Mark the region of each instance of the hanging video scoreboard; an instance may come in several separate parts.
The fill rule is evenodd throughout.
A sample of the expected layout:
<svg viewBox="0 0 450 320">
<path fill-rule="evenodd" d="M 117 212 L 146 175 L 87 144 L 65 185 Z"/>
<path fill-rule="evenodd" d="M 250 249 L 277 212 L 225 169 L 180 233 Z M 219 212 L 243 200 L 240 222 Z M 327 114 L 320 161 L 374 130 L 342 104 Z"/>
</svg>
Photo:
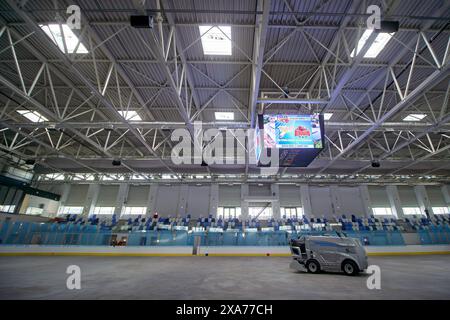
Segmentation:
<svg viewBox="0 0 450 320">
<path fill-rule="evenodd" d="M 266 148 L 266 154 L 271 154 L 271 150 L 278 149 L 279 153 L 279 166 L 284 167 L 306 167 L 314 160 L 323 149 L 324 143 L 324 123 L 323 116 L 318 114 L 310 115 L 294 115 L 272 114 L 258 115 L 258 124 L 256 132 L 256 157 L 258 162 L 261 167 L 260 158 L 262 153 Z"/>
</svg>

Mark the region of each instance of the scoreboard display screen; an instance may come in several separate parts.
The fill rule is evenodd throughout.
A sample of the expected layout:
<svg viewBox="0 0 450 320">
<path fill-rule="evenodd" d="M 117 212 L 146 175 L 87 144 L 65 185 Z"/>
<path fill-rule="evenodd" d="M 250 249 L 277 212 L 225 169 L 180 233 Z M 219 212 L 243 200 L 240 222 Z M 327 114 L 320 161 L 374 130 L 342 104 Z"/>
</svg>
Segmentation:
<svg viewBox="0 0 450 320">
<path fill-rule="evenodd" d="M 319 149 L 323 149 L 322 133 L 319 115 L 263 115 L 264 133 L 264 144 L 266 148 L 284 148 Z"/>
<path fill-rule="evenodd" d="M 271 166 L 269 165 L 263 165 L 260 161 L 261 155 L 264 151 L 265 154 L 275 149 L 279 151 L 279 166 L 284 167 L 306 167 L 317 157 L 324 147 L 324 120 L 322 115 L 315 114 L 311 115 L 281 114 L 264 114 L 258 116 L 258 125 L 256 128 L 255 142 L 256 148 L 256 158 L 258 162 L 258 166 Z"/>
</svg>

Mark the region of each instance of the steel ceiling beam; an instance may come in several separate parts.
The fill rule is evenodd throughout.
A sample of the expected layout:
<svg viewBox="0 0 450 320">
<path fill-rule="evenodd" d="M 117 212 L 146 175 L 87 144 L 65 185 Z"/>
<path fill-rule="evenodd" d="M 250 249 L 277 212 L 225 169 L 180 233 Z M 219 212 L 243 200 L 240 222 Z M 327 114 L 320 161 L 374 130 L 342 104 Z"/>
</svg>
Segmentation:
<svg viewBox="0 0 450 320">
<path fill-rule="evenodd" d="M 391 183 L 398 185 L 402 185 L 411 186 L 411 184 L 430 185 L 434 185 L 438 186 L 450 182 L 449 178 L 445 176 L 439 175 L 431 179 L 423 180 L 420 175 L 413 175 L 406 177 L 402 175 L 380 179 L 375 175 L 371 175 L 359 177 L 355 177 L 346 180 L 332 176 L 326 177 L 320 177 L 316 178 L 307 176 L 298 178 L 283 178 L 276 180 L 269 179 L 249 178 L 246 179 L 242 178 L 224 179 L 215 177 L 211 179 L 190 179 L 184 178 L 183 181 L 176 181 L 169 179 L 153 179 L 149 182 L 136 179 L 131 179 L 127 181 L 137 185 L 150 185 L 156 183 L 160 183 L 165 185 L 192 184 L 196 185 L 201 184 L 207 185 L 213 183 L 228 185 L 239 185 L 243 183 L 291 185 L 296 186 L 302 183 L 307 183 L 311 185 L 335 185 L 333 184 L 354 186 L 355 184 L 376 185 L 385 185 Z M 89 184 L 116 185 L 124 181 L 120 181 L 88 180 Z M 39 184 L 61 184 L 61 180 L 44 180 L 39 180 Z M 74 184 L 86 184 L 86 180 L 73 180 L 67 179 L 62 182 Z"/>
<path fill-rule="evenodd" d="M 306 66 L 317 67 L 321 66 L 330 67 L 334 66 L 343 67 L 349 67 L 351 63 L 343 62 L 320 64 L 316 62 L 305 62 L 283 61 L 270 61 L 264 64 L 267 66 Z M 243 60 L 238 61 L 236 60 L 186 60 L 186 64 L 225 65 L 252 65 L 251 61 Z M 116 59 L 118 64 L 159 64 L 159 61 L 151 59 Z M 363 62 L 358 65 L 361 67 L 376 68 L 389 67 L 389 63 L 372 62 L 374 63 L 367 62 Z M 416 64 L 415 68 L 429 69 L 434 67 L 429 64 Z M 34 59 L 20 59 L 22 63 L 36 63 L 40 60 Z M 93 63 L 94 59 L 84 59 L 76 63 Z M 97 63 L 110 63 L 110 60 L 106 59 L 95 59 Z M 11 59 L 5 59 L 0 61 L 0 63 L 9 64 L 15 61 Z M 63 60 L 57 59 L 46 59 L 50 63 L 59 63 Z M 400 63 L 395 66 L 399 68 L 407 67 L 409 65 L 402 63 Z M 169 60 L 168 63 L 174 63 L 173 61 Z"/>
<path fill-rule="evenodd" d="M 262 103 L 269 104 L 267 103 L 274 104 L 328 104 L 330 100 L 318 99 L 314 99 L 294 98 L 260 98 L 256 100 L 258 103 Z"/>
<path fill-rule="evenodd" d="M 353 112 L 367 99 L 368 94 L 374 91 L 376 87 L 380 82 L 385 81 L 386 77 L 386 72 L 380 72 L 367 89 L 365 94 L 360 95 L 360 97 L 354 101 L 350 108 L 349 112 L 344 116 L 343 120 L 347 120 L 352 117 Z M 414 37 L 404 46 L 400 50 L 395 56 L 389 63 L 385 70 L 389 70 L 388 71 L 398 65 L 405 55 L 411 52 L 409 48 L 414 47 L 417 41 L 417 39 L 420 35 L 417 33 L 416 37 Z M 437 8 L 433 11 L 432 15 L 438 16 L 446 15 L 450 8 L 450 2 L 446 2 L 442 8 Z M 434 23 L 433 21 L 428 21 L 422 25 L 419 31 L 431 31 L 429 30 Z M 336 135 L 334 134 L 329 135 L 330 139 L 334 139 L 332 138 Z M 372 104 L 375 104 L 375 100 L 372 100 Z M 404 68 L 410 65 L 406 64 Z M 386 91 L 385 87 L 382 91 Z M 438 33 L 442 30 L 437 30 Z M 382 98 L 382 95 L 377 96 Z"/>
<path fill-rule="evenodd" d="M 106 121 L 108 119 L 104 113 L 96 107 L 94 103 L 80 90 L 79 86 L 74 85 L 72 81 L 67 78 L 67 76 L 56 67 L 45 57 L 30 44 L 27 39 L 21 42 L 21 44 L 24 47 L 30 52 L 37 58 L 36 62 L 44 63 L 50 70 L 53 73 L 69 87 L 67 88 L 73 89 L 76 94 L 82 99 L 84 99 L 91 108 L 93 110 L 102 118 Z M 10 29 L 11 34 L 17 38 L 21 38 L 21 36 L 16 30 Z M 131 146 L 135 147 L 133 143 L 126 138 L 126 142 L 130 144 Z M 5 21 L 0 16 L 0 22 L 5 24 Z M 136 149 L 141 155 L 142 153 L 140 150 Z M 19 61 L 22 62 L 22 60 Z"/>
<path fill-rule="evenodd" d="M 221 90 L 217 87 L 206 86 L 204 87 L 196 87 L 195 90 L 200 91 L 214 91 Z M 352 88 L 345 88 L 341 91 L 352 93 L 366 93 L 366 90 L 362 89 Z M 223 91 L 249 91 L 249 87 L 228 87 Z M 381 92 L 385 91 L 387 93 L 397 93 L 397 89 L 391 89 L 385 90 L 377 88 L 373 88 L 372 92 Z M 447 91 L 437 90 L 430 90 L 427 94 L 440 95 L 445 95 Z M 152 86 L 147 86 L 135 86 L 136 89 L 141 89 L 145 90 L 154 89 L 160 89 L 160 87 Z M 54 85 L 54 89 L 72 89 L 71 85 Z M 262 92 L 266 93 L 266 92 L 274 94 L 274 90 L 277 90 L 277 88 L 259 88 Z M 174 106 L 157 106 L 153 105 L 152 109 L 156 110 L 159 108 L 166 108 L 169 110 L 177 108 Z M 329 112 L 344 112 L 348 113 L 348 110 L 344 109 L 334 109 Z M 36 85 L 34 89 L 42 89 L 49 88 L 49 86 Z M 87 86 L 77 86 L 78 89 L 87 89 Z M 292 91 L 297 91 L 297 88 L 292 88 Z M 424 110 L 423 113 L 426 113 L 430 111 Z M 219 109 L 228 109 L 226 107 Z M 227 107 L 231 109 L 236 109 L 234 108 Z M 2 87 L 0 83 L 0 90 Z M 124 88 L 129 88 L 127 87 L 121 87 Z M 98 112 L 101 112 L 100 109 Z M 102 114 L 98 114 L 101 116 Z"/>
<path fill-rule="evenodd" d="M 249 115 L 251 127 L 254 128 L 256 119 L 259 90 L 261 77 L 261 73 L 264 61 L 264 54 L 269 20 L 270 0 L 258 0 L 257 5 L 258 9 L 263 11 L 261 15 L 256 15 L 256 19 L 253 43 L 253 58 L 250 89 L 249 105 Z"/>
<path fill-rule="evenodd" d="M 62 158 L 67 159 L 93 172 L 97 173 L 101 173 L 101 172 L 89 166 L 84 164 L 76 159 L 76 158 L 58 150 L 44 142 L 20 130 L 20 129 L 10 125 L 4 121 L 0 119 L 0 125 L 9 129 L 10 130 L 23 136 L 37 144 L 41 146 L 54 152 L 62 157 Z"/>
<path fill-rule="evenodd" d="M 308 16 L 312 15 L 330 17 L 341 17 L 350 16 L 356 18 L 369 18 L 371 15 L 365 12 L 361 13 L 335 12 L 321 12 L 316 9 L 312 11 L 296 11 L 292 10 L 286 11 L 275 10 L 268 12 L 272 15 L 304 16 Z M 180 8 L 176 9 L 167 9 L 167 12 L 174 13 L 197 14 L 222 15 L 226 14 L 233 15 L 248 15 L 263 14 L 262 10 L 258 8 L 257 10 L 235 10 L 213 9 L 207 9 L 189 8 L 183 9 Z M 136 13 L 134 9 L 128 7 L 126 8 L 109 8 L 85 9 L 86 12 L 93 13 L 127 13 L 131 14 Z M 445 18 L 438 18 L 434 16 L 394 14 L 390 18 L 395 19 L 430 20 L 442 20 Z M 45 9 L 24 10 L 27 12 L 33 12 L 50 13 L 55 14 L 59 12 L 65 12 L 65 9 L 54 8 L 52 9 L 49 8 Z M 157 8 L 145 9 L 145 13 L 152 13 L 159 14 L 164 12 L 165 10 L 157 6 Z M 9 13 L 12 11 L 4 9 L 0 11 L 0 13 Z"/>
<path fill-rule="evenodd" d="M 429 76 L 416 88 L 410 92 L 407 96 L 388 111 L 381 117 L 368 129 L 338 154 L 334 158 L 330 163 L 317 172 L 322 173 L 332 165 L 336 161 L 348 152 L 358 145 L 370 135 L 376 129 L 380 127 L 383 123 L 394 115 L 401 110 L 411 104 L 421 96 L 425 92 L 450 75 L 450 65 L 448 62 L 441 70 L 437 70 Z M 441 120 L 440 123 L 444 123 Z"/>
<path fill-rule="evenodd" d="M 339 80 L 336 86 L 330 95 L 329 100 L 322 109 L 321 113 L 325 112 L 335 101 L 339 96 L 341 92 L 344 87 L 354 74 L 359 67 L 360 62 L 364 59 L 364 56 L 370 48 L 377 37 L 377 33 L 373 32 L 369 37 L 364 45 L 359 52 L 354 58 L 351 63 L 349 67 L 342 76 Z"/>
<path fill-rule="evenodd" d="M 155 30 L 148 31 L 150 43 L 150 45 L 143 37 L 140 33 L 137 34 L 142 43 L 149 51 L 152 55 L 159 63 L 163 70 L 163 72 L 169 86 L 172 90 L 173 94 L 175 97 L 175 102 L 179 113 L 186 125 L 192 136 L 194 136 L 193 127 L 190 117 L 187 111 L 187 107 L 184 103 L 180 95 L 179 89 L 179 85 L 173 77 L 172 72 L 169 67 L 169 64 L 165 54 L 165 43 L 163 43 L 164 39 L 160 37 L 164 35 L 162 24 L 162 18 L 160 14 L 157 20 L 157 24 L 159 31 L 159 39 Z M 157 0 L 157 6 L 160 7 L 160 0 Z M 180 79 L 181 83 L 183 78 L 181 75 Z"/>
<path fill-rule="evenodd" d="M 65 66 L 75 74 L 90 90 L 103 104 L 106 108 L 107 107 L 113 114 L 118 112 L 117 111 L 110 101 L 103 96 L 96 86 L 91 83 L 76 67 L 71 60 L 60 51 L 51 40 L 43 31 L 34 20 L 26 12 L 19 8 L 17 6 L 13 0 L 6 0 L 8 4 L 27 24 L 44 43 L 47 43 L 49 48 L 53 48 L 53 50 L 63 62 Z M 127 124 L 128 128 L 133 135 L 143 144 L 150 153 L 157 157 L 158 156 L 147 142 L 137 130 L 128 124 L 128 123 L 123 117 L 122 120 L 123 123 Z M 162 161 L 161 162 L 169 171 L 173 170 Z"/>
<path fill-rule="evenodd" d="M 346 28 L 348 24 L 351 20 L 351 16 L 345 16 L 336 32 L 331 43 L 328 47 L 331 51 L 326 51 L 325 55 L 320 64 L 321 67 L 323 68 L 327 66 L 328 62 L 333 56 L 331 53 L 336 47 L 341 39 L 342 31 Z M 353 12 L 357 12 L 362 2 L 358 1 L 351 0 L 351 4 L 347 12 L 351 13 Z M 309 92 L 311 93 L 317 82 L 319 78 L 318 74 L 313 80 L 309 88 Z M 332 66 L 336 65 L 333 62 Z"/>
<path fill-rule="evenodd" d="M 21 90 L 8 82 L 4 77 L 0 75 L 0 82 L 9 87 L 16 95 L 21 97 L 34 106 L 43 115 L 50 119 L 57 120 L 58 118 L 43 105 L 32 97 L 28 96 L 27 93 Z M 6 121 L 0 120 L 0 124 L 6 127 L 14 132 L 19 133 L 24 136 L 30 139 L 34 142 L 61 155 L 65 156 L 64 157 L 80 164 L 75 158 L 61 151 L 56 148 L 45 143 L 25 133 L 18 127 L 13 123 L 7 123 Z M 74 126 L 69 126 L 65 128 L 67 128 L 74 134 L 82 139 L 97 149 L 102 153 L 109 157 L 114 157 L 113 155 L 106 151 L 89 138 L 77 130 L 76 131 Z M 124 162 L 123 166 L 133 172 L 136 172 Z M 99 172 L 93 169 L 86 165 L 83 165 L 84 167 L 89 168 L 97 172 Z M 86 126 L 89 128 L 91 126 Z"/>
<path fill-rule="evenodd" d="M 189 86 L 194 102 L 195 109 L 197 110 L 200 108 L 201 104 L 199 97 L 195 89 L 195 84 L 191 69 L 188 66 L 188 62 L 184 52 L 183 47 L 181 41 L 181 36 L 177 30 L 177 26 L 173 17 L 172 13 L 167 12 L 165 9 L 163 11 L 171 28 L 174 28 L 174 35 L 173 35 L 175 42 L 176 48 L 175 52 L 178 53 L 181 63 L 185 70 L 187 79 L 187 83 Z M 199 113 L 200 120 L 203 120 L 203 115 Z M 173 8 L 173 1 L 169 1 L 172 5 Z"/>
<path fill-rule="evenodd" d="M 389 173 L 389 175 L 395 174 L 404 170 L 411 167 L 412 166 L 424 161 L 428 160 L 428 159 L 437 155 L 441 153 L 450 149 L 450 144 L 438 149 L 431 153 L 429 153 L 417 159 L 412 162 L 401 167 Z"/>
<path fill-rule="evenodd" d="M 367 129 L 367 127 L 371 127 L 373 125 L 371 123 L 360 125 L 357 128 L 356 126 L 354 127 L 359 129 L 358 130 L 362 129 Z M 373 130 L 375 131 L 382 130 L 385 128 L 385 124 L 382 124 L 381 126 Z M 346 122 L 338 128 L 337 129 L 344 129 L 348 127 L 347 124 L 347 122 Z M 425 129 L 421 126 L 414 126 L 415 129 L 413 130 L 423 130 Z M 132 123 L 130 124 L 133 125 L 133 126 L 139 128 L 139 125 L 135 125 Z M 119 126 L 125 125 L 123 124 L 117 123 L 118 127 Z M 330 124 L 329 128 L 333 128 Z M 86 85 L 85 88 L 88 88 Z M 162 25 L 166 25 L 168 24 L 164 24 Z M 230 62 L 228 63 L 232 63 L 234 62 Z M 440 127 L 444 127 L 444 124 L 443 126 Z M 360 67 L 362 65 L 361 63 Z M 68 123 L 71 124 L 71 122 Z M 197 62 L 192 62 L 195 63 Z M 76 124 L 75 122 L 74 125 Z M 125 128 L 127 127 L 122 127 Z M 386 128 L 389 129 L 391 128 Z"/>
<path fill-rule="evenodd" d="M 412 138 L 408 140 L 403 142 L 394 148 L 390 151 L 376 158 L 379 160 L 383 160 L 391 156 L 400 150 L 406 147 L 435 130 L 439 129 L 441 126 L 446 125 L 450 122 L 450 114 L 446 114 L 448 115 L 444 117 L 443 118 L 433 125 L 427 128 L 426 130 Z M 353 172 L 354 174 L 359 173 L 371 167 L 371 163 Z"/>
<path fill-rule="evenodd" d="M 106 27 L 111 26 L 122 26 L 129 25 L 129 20 L 110 20 L 108 21 L 92 20 L 89 25 L 96 26 L 102 26 Z M 334 30 L 339 29 L 340 25 L 324 24 L 306 24 L 302 27 L 303 29 L 324 30 Z M 289 24 L 275 23 L 273 22 L 268 25 L 268 29 L 295 29 L 299 27 L 294 24 Z M 224 24 L 232 26 L 230 27 L 243 28 L 255 28 L 255 25 L 250 23 L 229 23 L 229 21 L 224 21 L 220 22 L 215 22 L 220 25 Z M 193 27 L 198 26 L 202 24 L 201 22 L 176 22 L 177 26 L 182 27 Z M 411 32 L 416 33 L 420 31 L 420 28 L 408 27 L 400 27 L 398 32 Z M 361 25 L 353 24 L 347 26 L 344 30 L 358 30 Z M 7 25 L 12 26 L 22 26 L 27 24 L 21 20 L 16 22 L 11 22 Z M 47 24 L 54 21 L 42 20 L 36 21 L 40 24 Z M 437 29 L 430 29 L 431 32 L 440 31 Z M 169 24 L 163 22 L 163 26 L 168 26 Z M 445 33 L 450 33 L 450 30 L 446 30 Z M 444 18 L 440 17 L 437 19 L 441 20 Z"/>
<path fill-rule="evenodd" d="M 145 106 L 146 104 L 140 93 L 139 93 L 131 80 L 120 63 L 119 64 L 117 60 L 111 52 L 106 46 L 102 46 L 101 50 L 107 57 L 109 61 L 113 63 L 117 71 L 120 76 L 131 90 L 133 95 L 138 101 L 142 105 L 140 106 Z M 93 38 L 97 43 L 102 43 L 101 39 L 95 30 L 90 26 L 89 22 L 86 23 L 88 31 Z M 151 120 L 155 120 L 154 116 L 150 111 L 146 109 L 146 114 L 149 116 Z M 148 149 L 148 144 L 146 143 L 143 145 Z M 142 142 L 140 138 L 137 139 Z M 136 135 L 135 131 L 133 134 Z M 162 133 L 163 137 L 165 135 Z"/>
<path fill-rule="evenodd" d="M 19 128 L 45 128 L 54 129 L 73 128 L 75 127 L 81 129 L 85 128 L 100 129 L 125 129 L 129 127 L 121 122 L 73 122 L 69 121 L 59 122 L 53 122 L 9 122 L 7 123 Z M 426 122 L 385 122 L 381 124 L 379 129 L 385 131 L 397 131 L 401 130 L 422 131 L 431 127 L 434 123 Z M 325 129 L 334 130 L 346 130 L 350 131 L 359 130 L 366 130 L 374 124 L 370 122 L 340 121 L 325 121 Z M 144 121 L 129 121 L 129 124 L 137 128 L 148 129 L 153 129 L 172 130 L 186 127 L 183 122 L 166 122 L 156 121 L 152 122 Z M 250 126 L 247 122 L 229 121 L 215 121 L 213 122 L 201 122 L 202 129 L 216 128 L 221 129 L 235 129 L 240 128 L 249 130 Z M 440 128 L 446 130 L 450 130 L 450 123 L 443 123 Z"/>
</svg>

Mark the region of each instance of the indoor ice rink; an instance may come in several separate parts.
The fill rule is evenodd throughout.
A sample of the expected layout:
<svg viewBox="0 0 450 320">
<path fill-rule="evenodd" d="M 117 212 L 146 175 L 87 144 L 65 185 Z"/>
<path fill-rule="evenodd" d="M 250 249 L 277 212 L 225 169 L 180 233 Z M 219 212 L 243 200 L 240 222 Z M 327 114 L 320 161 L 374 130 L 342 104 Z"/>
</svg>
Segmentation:
<svg viewBox="0 0 450 320">
<path fill-rule="evenodd" d="M 331 300 L 450 299 L 450 2 L 445 0 L 337 0 L 127 0 L 1 0 L 0 9 L 0 300 L 23 299 L 280 300 Z"/>
</svg>

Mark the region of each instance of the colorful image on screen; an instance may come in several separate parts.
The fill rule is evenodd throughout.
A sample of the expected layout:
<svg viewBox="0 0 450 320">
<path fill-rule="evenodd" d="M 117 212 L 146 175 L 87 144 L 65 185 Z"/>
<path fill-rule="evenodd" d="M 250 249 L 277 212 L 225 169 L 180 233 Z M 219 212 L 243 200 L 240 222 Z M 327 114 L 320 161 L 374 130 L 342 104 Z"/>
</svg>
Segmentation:
<svg viewBox="0 0 450 320">
<path fill-rule="evenodd" d="M 266 148 L 302 148 L 319 149 L 323 148 L 322 136 L 319 118 L 319 115 L 263 115 L 264 129 L 264 144 Z"/>
<path fill-rule="evenodd" d="M 255 152 L 256 154 L 256 159 L 259 160 L 261 155 L 262 149 L 261 136 L 260 137 L 261 131 L 258 125 L 256 127 L 254 139 Z"/>
</svg>

